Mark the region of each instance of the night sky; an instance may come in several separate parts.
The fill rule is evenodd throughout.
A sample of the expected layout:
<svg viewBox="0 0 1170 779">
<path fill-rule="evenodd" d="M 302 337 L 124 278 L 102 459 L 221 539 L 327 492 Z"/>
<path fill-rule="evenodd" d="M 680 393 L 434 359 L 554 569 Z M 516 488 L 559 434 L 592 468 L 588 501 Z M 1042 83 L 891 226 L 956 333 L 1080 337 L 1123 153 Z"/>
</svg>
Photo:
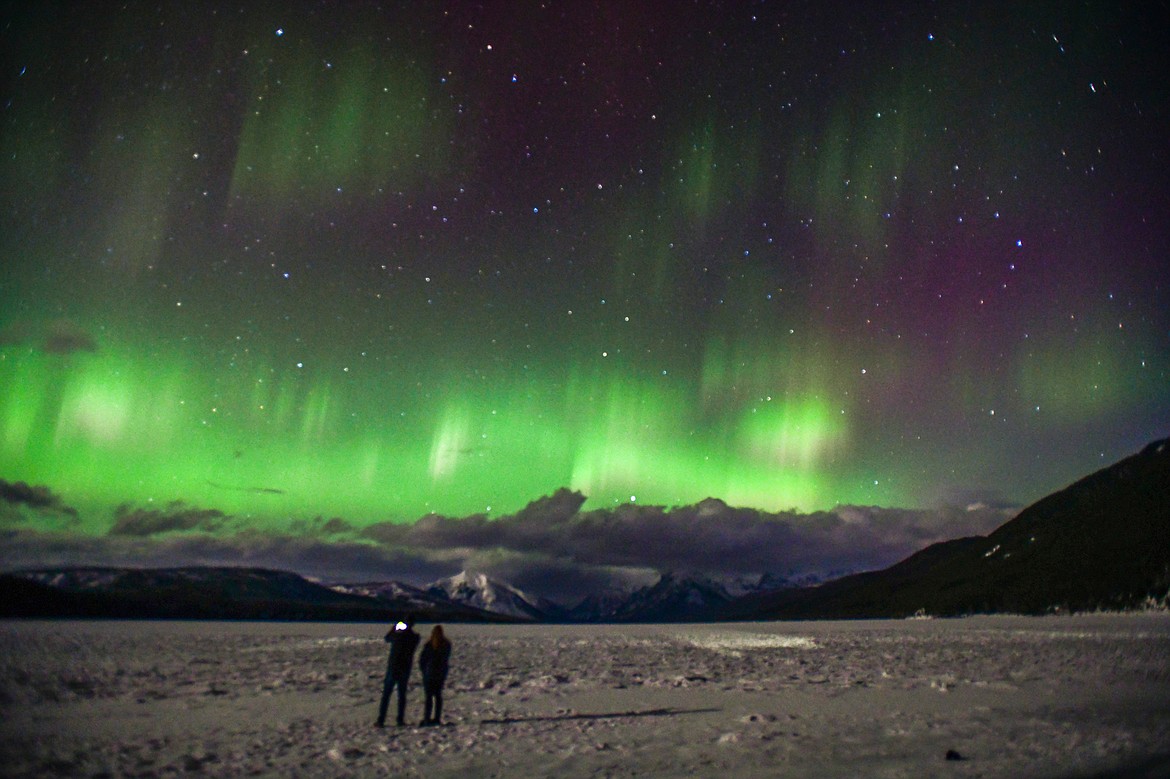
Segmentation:
<svg viewBox="0 0 1170 779">
<path fill-rule="evenodd" d="M 611 2 L 271 3 L 8 4 L 0 17 L 0 472 L 5 502 L 0 512 L 9 562 L 144 558 L 195 540 L 247 560 L 245 537 L 297 547 L 300 567 L 326 567 L 327 549 L 403 555 L 418 518 L 483 529 L 566 487 L 610 520 L 635 506 L 688 507 L 710 497 L 770 518 L 847 517 L 846 507 L 869 507 L 867 534 L 836 536 L 844 566 L 882 539 L 880 515 L 914 516 L 934 529 L 919 541 L 965 533 L 966 508 L 1023 506 L 1170 433 L 1170 128 L 1166 5 L 1101 3 Z M 460 541 L 484 554 L 537 555 L 530 546 Z M 582 561 L 572 545 L 543 550 L 541 560 Z M 451 550 L 434 571 L 468 560 Z"/>
</svg>

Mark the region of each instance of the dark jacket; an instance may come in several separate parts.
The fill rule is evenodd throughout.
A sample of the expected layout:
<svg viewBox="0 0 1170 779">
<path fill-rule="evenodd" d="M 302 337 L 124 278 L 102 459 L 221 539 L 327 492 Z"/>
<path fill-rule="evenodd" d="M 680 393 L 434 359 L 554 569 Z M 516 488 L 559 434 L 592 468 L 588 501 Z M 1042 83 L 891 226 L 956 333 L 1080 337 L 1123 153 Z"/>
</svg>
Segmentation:
<svg viewBox="0 0 1170 779">
<path fill-rule="evenodd" d="M 451 646 L 451 641 L 445 641 L 439 649 L 435 649 L 431 642 L 427 641 L 424 645 L 420 655 L 419 664 L 422 673 L 424 686 L 431 691 L 441 689 L 447 676 Z"/>
<path fill-rule="evenodd" d="M 420 641 L 420 636 L 409 627 L 405 630 L 392 630 L 387 633 L 384 640 L 391 644 L 387 669 L 387 678 L 402 679 L 409 678 L 414 654 Z"/>
</svg>

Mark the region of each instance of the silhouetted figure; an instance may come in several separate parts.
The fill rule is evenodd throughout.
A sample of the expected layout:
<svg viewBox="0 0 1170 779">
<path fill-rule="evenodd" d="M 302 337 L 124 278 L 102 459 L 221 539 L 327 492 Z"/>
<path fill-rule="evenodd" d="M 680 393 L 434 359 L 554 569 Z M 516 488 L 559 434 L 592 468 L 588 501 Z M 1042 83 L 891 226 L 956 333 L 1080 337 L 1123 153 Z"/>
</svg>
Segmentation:
<svg viewBox="0 0 1170 779">
<path fill-rule="evenodd" d="M 386 635 L 384 640 L 391 644 L 378 715 L 375 725 L 384 728 L 389 699 L 393 689 L 397 687 L 398 696 L 397 707 L 397 725 L 402 726 L 406 724 L 404 720 L 407 688 L 415 651 L 420 641 L 420 635 L 413 631 L 413 620 L 409 616 L 395 625 Z"/>
<path fill-rule="evenodd" d="M 419 664 L 422 673 L 425 698 L 423 725 L 441 725 L 442 707 L 442 692 L 448 671 L 451 643 L 445 636 L 441 625 L 436 625 L 421 652 Z"/>
</svg>

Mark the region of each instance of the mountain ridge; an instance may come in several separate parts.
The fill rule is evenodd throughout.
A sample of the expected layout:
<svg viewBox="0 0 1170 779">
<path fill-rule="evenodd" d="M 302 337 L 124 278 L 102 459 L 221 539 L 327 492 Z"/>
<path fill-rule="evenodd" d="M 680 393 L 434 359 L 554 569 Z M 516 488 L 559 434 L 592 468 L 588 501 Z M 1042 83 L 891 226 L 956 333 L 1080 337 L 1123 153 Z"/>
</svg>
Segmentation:
<svg viewBox="0 0 1170 779">
<path fill-rule="evenodd" d="M 1131 610 L 1153 605 L 1165 608 L 1170 600 L 1170 438 L 1149 443 L 1140 452 L 1082 478 L 1036 502 L 986 536 L 975 536 L 936 543 L 885 569 L 842 578 L 817 587 L 748 597 L 730 605 L 719 616 L 725 619 L 805 619 L 905 617 L 920 613 L 942 616 L 988 613 L 1040 614 L 1100 610 Z"/>
<path fill-rule="evenodd" d="M 293 572 L 253 567 L 217 566 L 184 566 L 157 568 L 78 566 L 17 571 L 0 575 L 0 617 L 72 617 L 138 619 L 214 619 L 383 622 L 408 614 L 426 621 L 510 621 L 500 615 L 442 602 L 423 602 L 401 597 L 376 597 L 319 584 Z"/>
</svg>

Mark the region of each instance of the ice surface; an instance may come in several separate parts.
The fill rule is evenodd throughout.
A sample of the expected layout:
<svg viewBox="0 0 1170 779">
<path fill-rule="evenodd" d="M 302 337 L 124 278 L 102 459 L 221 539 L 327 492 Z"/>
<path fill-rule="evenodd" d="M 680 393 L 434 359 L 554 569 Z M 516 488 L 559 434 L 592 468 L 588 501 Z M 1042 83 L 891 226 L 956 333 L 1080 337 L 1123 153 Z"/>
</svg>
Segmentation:
<svg viewBox="0 0 1170 779">
<path fill-rule="evenodd" d="M 385 662 L 384 626 L 344 624 L 36 621 L 0 623 L 0 774 L 7 776 L 163 776 L 194 772 L 209 776 L 561 776 L 1080 777 L 1126 771 L 1125 776 L 1170 776 L 1170 615 L 1039 617 L 989 617 L 958 620 L 638 626 L 445 626 L 455 645 L 445 702 L 446 728 L 372 728 Z M 407 717 L 412 724 L 422 717 L 417 672 Z"/>
</svg>

